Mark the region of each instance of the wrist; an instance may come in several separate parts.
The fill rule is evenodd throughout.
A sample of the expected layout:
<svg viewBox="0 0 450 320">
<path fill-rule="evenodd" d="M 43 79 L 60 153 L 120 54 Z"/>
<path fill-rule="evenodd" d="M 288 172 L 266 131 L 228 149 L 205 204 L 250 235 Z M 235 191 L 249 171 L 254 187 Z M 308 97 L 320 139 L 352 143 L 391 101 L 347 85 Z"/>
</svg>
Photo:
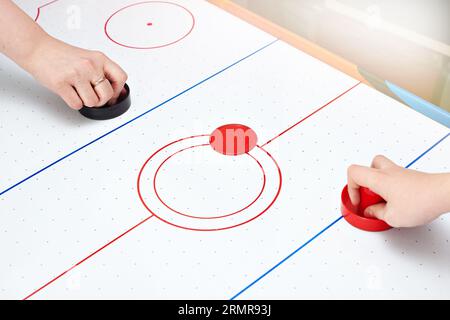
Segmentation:
<svg viewBox="0 0 450 320">
<path fill-rule="evenodd" d="M 443 214 L 450 212 L 450 172 L 445 174 L 438 174 L 435 176 L 436 180 L 436 188 L 435 186 L 436 193 L 436 197 L 430 200 L 434 202 L 435 209 L 436 207 L 437 217 L 441 216 Z"/>
<path fill-rule="evenodd" d="M 30 44 L 27 51 L 28 52 L 21 60 L 16 62 L 25 70 L 35 77 L 39 66 L 41 65 L 42 59 L 45 55 L 45 47 L 47 47 L 49 42 L 50 42 L 54 39 L 42 30 L 42 33 L 38 33 L 35 38 Z"/>
</svg>

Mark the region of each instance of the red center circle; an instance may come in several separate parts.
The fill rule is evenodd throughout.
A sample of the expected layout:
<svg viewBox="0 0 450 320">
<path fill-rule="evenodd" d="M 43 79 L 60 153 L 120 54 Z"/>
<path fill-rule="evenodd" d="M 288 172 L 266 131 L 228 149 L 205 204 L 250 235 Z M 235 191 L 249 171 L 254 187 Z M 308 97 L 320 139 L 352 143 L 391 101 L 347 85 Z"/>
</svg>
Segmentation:
<svg viewBox="0 0 450 320">
<path fill-rule="evenodd" d="M 185 7 L 176 3 L 165 1 L 144 1 L 128 5 L 118 10 L 111 15 L 107 20 L 104 26 L 104 31 L 108 39 L 118 45 L 126 48 L 135 49 L 146 50 L 162 48 L 170 46 L 179 42 L 184 39 L 191 34 L 195 26 L 196 22 L 195 18 L 192 12 Z M 147 4 L 162 4 L 174 6 L 182 9 L 190 16 L 191 20 L 191 25 L 188 29 L 185 34 L 171 42 L 165 43 L 158 45 L 143 47 L 145 46 L 135 46 L 124 43 L 114 39 L 108 31 L 108 27 L 111 21 L 115 16 L 119 14 L 125 10 L 133 7 Z M 154 22 L 149 22 L 146 26 L 153 26 Z"/>
<path fill-rule="evenodd" d="M 141 168 L 137 178 L 137 192 L 140 200 L 144 207 L 154 216 L 161 221 L 167 224 L 181 229 L 193 231 L 206 232 L 229 230 L 245 225 L 257 219 L 267 212 L 274 204 L 279 197 L 282 187 L 282 176 L 281 169 L 273 156 L 263 148 L 256 146 L 269 157 L 275 166 L 277 172 L 278 180 L 276 192 L 268 205 L 263 209 L 253 216 L 242 222 L 236 222 L 228 226 L 211 228 L 200 228 L 190 227 L 172 222 L 162 216 L 150 208 L 149 204 L 146 201 L 143 196 L 141 185 L 145 169 L 150 162 L 160 153 L 166 149 L 176 144 L 184 141 L 203 137 L 207 137 L 211 138 L 211 135 L 199 135 L 195 136 L 192 136 L 174 141 L 162 147 L 151 155 L 145 162 Z M 255 201 L 246 208 L 248 208 L 256 203 Z M 208 144 L 202 144 L 202 146 L 208 146 Z M 191 148 L 195 148 L 197 146 L 191 146 Z M 257 200 L 261 198 L 260 195 Z M 260 165 L 259 161 L 256 162 Z M 188 218 L 194 218 L 193 216 Z M 197 220 L 200 217 L 196 217 Z M 154 177 L 155 179 L 156 173 Z M 237 212 L 233 214 L 239 213 Z"/>
</svg>

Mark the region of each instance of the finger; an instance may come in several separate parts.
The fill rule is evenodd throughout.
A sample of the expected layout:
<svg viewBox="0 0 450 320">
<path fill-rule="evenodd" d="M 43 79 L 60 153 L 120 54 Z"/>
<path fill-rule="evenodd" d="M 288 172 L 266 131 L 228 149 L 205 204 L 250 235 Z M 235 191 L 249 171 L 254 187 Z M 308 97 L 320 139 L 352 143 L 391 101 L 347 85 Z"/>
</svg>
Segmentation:
<svg viewBox="0 0 450 320">
<path fill-rule="evenodd" d="M 120 94 L 121 94 L 128 77 L 126 73 L 121 67 L 111 60 L 110 59 L 106 59 L 104 66 L 104 72 L 106 77 L 110 82 L 114 91 L 114 93 L 112 99 L 115 99 L 119 98 Z"/>
<path fill-rule="evenodd" d="M 112 98 L 108 103 L 108 105 L 113 105 L 117 103 L 117 102 L 120 98 L 122 96 L 126 95 L 127 91 L 124 86 L 124 88 L 122 88 L 121 93 L 120 91 L 119 97 L 115 98 Z"/>
<path fill-rule="evenodd" d="M 84 105 L 85 106 L 90 107 L 94 107 L 98 106 L 100 100 L 93 88 L 91 83 L 88 81 L 81 81 L 83 82 L 78 82 L 75 86 L 75 88 L 78 94 L 82 100 Z"/>
<path fill-rule="evenodd" d="M 385 203 L 380 203 L 366 208 L 364 212 L 364 214 L 366 217 L 379 219 L 384 221 L 386 213 L 387 204 Z"/>
<path fill-rule="evenodd" d="M 372 162 L 372 168 L 381 169 L 386 169 L 397 165 L 392 161 L 384 156 L 380 155 L 379 155 L 375 157 Z"/>
<path fill-rule="evenodd" d="M 80 110 L 83 106 L 83 102 L 73 87 L 69 85 L 68 85 L 61 88 L 57 91 L 57 93 L 65 102 L 69 107 L 76 110 Z"/>
<path fill-rule="evenodd" d="M 107 79 L 102 82 L 96 86 L 95 85 L 94 89 L 96 93 L 99 98 L 99 102 L 97 106 L 103 106 L 107 104 L 112 98 L 114 93 L 113 89 L 109 81 Z"/>
<path fill-rule="evenodd" d="M 376 192 L 378 188 L 377 189 L 376 182 L 378 177 L 378 173 L 376 169 L 355 165 L 353 165 L 348 168 L 348 190 L 350 199 L 353 205 L 355 206 L 359 205 L 360 201 L 359 189 L 361 186 L 366 187 Z"/>
</svg>

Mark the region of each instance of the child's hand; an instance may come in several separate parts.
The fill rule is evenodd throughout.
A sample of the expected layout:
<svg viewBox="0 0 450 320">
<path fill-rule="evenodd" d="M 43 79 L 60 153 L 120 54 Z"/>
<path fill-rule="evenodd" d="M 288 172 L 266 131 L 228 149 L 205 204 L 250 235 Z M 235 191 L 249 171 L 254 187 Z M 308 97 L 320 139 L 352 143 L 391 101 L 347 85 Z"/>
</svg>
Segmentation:
<svg viewBox="0 0 450 320">
<path fill-rule="evenodd" d="M 35 78 L 45 86 L 57 94 L 73 109 L 80 109 L 84 106 L 93 107 L 97 107 L 102 106 L 108 103 L 114 104 L 121 93 L 128 76 L 118 65 L 103 54 L 99 52 L 91 51 L 71 46 L 51 37 L 47 37 L 46 39 L 40 42 L 24 66 Z"/>
<path fill-rule="evenodd" d="M 386 200 L 386 204 L 378 204 L 367 208 L 364 213 L 366 216 L 373 217 L 383 220 L 390 225 L 394 227 L 413 227 L 426 224 L 437 218 L 442 214 L 450 211 L 450 174 L 428 174 L 402 168 L 383 156 L 377 156 L 373 161 L 371 168 L 353 165 L 348 170 L 348 175 L 349 195 L 353 205 L 359 205 L 359 186 L 367 187 L 378 194 Z"/>
</svg>

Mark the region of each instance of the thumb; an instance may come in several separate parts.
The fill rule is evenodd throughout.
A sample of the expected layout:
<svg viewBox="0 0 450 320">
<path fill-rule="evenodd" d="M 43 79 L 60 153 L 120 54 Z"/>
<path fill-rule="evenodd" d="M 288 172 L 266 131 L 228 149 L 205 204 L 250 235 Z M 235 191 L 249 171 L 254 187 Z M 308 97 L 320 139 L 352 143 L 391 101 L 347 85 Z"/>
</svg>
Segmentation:
<svg viewBox="0 0 450 320">
<path fill-rule="evenodd" d="M 387 204 L 385 203 L 380 203 L 366 208 L 364 212 L 364 216 L 371 218 L 374 218 L 385 221 L 384 220 L 386 212 L 386 208 Z"/>
</svg>

